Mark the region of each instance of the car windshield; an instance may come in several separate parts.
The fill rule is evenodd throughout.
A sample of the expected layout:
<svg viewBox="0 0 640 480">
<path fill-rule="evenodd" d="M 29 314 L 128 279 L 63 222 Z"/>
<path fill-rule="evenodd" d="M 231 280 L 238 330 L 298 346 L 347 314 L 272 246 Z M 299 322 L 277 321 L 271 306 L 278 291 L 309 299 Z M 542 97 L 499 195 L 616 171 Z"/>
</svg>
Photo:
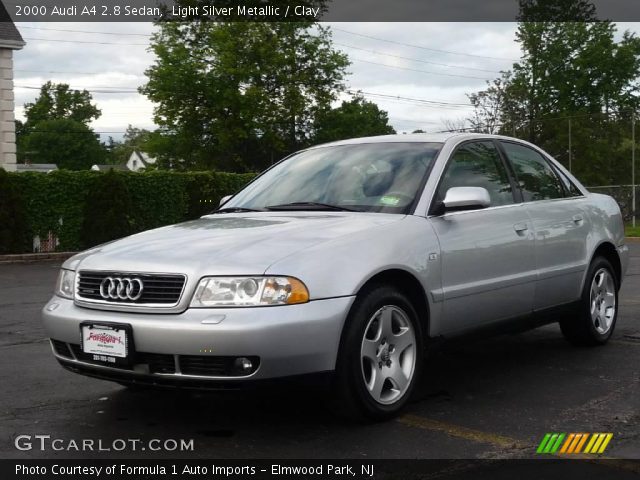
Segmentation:
<svg viewBox="0 0 640 480">
<path fill-rule="evenodd" d="M 404 143 L 378 143 L 330 146 L 300 152 L 271 168 L 240 192 L 223 207 L 228 212 L 239 209 L 266 210 L 348 210 L 372 212 L 406 213 L 416 198 L 441 144 L 408 142 Z"/>
</svg>

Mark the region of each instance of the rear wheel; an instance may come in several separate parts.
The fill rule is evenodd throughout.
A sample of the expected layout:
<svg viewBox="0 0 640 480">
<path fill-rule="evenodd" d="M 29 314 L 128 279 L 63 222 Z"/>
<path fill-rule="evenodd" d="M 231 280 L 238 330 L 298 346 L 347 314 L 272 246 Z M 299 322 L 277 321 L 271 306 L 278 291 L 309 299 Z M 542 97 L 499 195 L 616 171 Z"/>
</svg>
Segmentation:
<svg viewBox="0 0 640 480">
<path fill-rule="evenodd" d="M 343 336 L 336 371 L 335 389 L 338 411 L 351 417 L 378 420 L 390 418 L 397 414 L 408 401 L 418 379 L 423 355 L 422 335 L 416 312 L 408 298 L 394 287 L 378 286 L 359 296 L 350 313 Z"/>
<path fill-rule="evenodd" d="M 605 344 L 611 336 L 614 330 L 617 318 L 618 306 L 618 282 L 613 269 L 609 261 L 602 257 L 596 257 L 590 266 L 583 290 L 579 308 L 575 315 L 560 322 L 562 332 L 566 339 L 576 345 L 588 346 Z"/>
</svg>

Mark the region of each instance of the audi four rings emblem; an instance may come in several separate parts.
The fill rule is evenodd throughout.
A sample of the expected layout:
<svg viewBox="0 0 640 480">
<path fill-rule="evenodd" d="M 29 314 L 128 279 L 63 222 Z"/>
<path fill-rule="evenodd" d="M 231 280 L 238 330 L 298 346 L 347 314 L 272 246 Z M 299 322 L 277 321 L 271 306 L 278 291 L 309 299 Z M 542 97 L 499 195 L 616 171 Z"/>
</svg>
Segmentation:
<svg viewBox="0 0 640 480">
<path fill-rule="evenodd" d="M 141 297 L 144 289 L 142 281 L 138 278 L 105 277 L 100 284 L 100 294 L 104 299 L 137 301 Z"/>
</svg>

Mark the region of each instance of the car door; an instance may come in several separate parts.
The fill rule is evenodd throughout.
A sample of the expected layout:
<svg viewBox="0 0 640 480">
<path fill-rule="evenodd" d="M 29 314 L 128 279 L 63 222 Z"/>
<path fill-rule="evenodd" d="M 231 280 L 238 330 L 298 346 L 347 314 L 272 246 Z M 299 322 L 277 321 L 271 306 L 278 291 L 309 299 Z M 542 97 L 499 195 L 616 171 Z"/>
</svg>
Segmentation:
<svg viewBox="0 0 640 480">
<path fill-rule="evenodd" d="M 443 200 L 449 188 L 466 186 L 483 187 L 489 192 L 491 203 L 486 209 L 449 212 L 429 217 L 439 240 L 441 251 L 442 288 L 440 297 L 442 301 L 443 333 L 458 332 L 483 326 L 498 321 L 531 313 L 536 276 L 532 227 L 529 217 L 515 190 L 515 184 L 509 175 L 496 144 L 491 140 L 478 140 L 461 144 L 451 155 L 441 177 L 433 201 L 434 205 Z"/>
<path fill-rule="evenodd" d="M 589 231 L 589 219 L 584 208 L 586 199 L 579 190 L 550 163 L 541 153 L 530 147 L 516 142 L 500 141 L 501 145 L 512 167 L 523 196 L 527 211 L 532 221 L 535 234 L 535 247 L 538 276 L 534 298 L 534 309 L 538 310 L 569 303 L 578 299 L 580 295 L 581 281 L 587 263 L 587 238 Z"/>
</svg>

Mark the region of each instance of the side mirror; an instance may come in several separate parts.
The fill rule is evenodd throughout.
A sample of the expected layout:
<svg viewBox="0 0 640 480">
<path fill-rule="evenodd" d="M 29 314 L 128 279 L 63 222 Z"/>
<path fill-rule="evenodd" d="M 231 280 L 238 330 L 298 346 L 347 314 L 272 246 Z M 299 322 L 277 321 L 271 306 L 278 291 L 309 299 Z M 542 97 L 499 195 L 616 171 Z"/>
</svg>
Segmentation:
<svg viewBox="0 0 640 480">
<path fill-rule="evenodd" d="M 486 208 L 490 206 L 490 197 L 488 191 L 482 187 L 453 187 L 447 190 L 443 203 L 445 211 L 453 211 L 470 210 Z"/>
<path fill-rule="evenodd" d="M 229 195 L 222 197 L 219 203 L 219 207 L 221 207 L 234 195 Z"/>
</svg>

